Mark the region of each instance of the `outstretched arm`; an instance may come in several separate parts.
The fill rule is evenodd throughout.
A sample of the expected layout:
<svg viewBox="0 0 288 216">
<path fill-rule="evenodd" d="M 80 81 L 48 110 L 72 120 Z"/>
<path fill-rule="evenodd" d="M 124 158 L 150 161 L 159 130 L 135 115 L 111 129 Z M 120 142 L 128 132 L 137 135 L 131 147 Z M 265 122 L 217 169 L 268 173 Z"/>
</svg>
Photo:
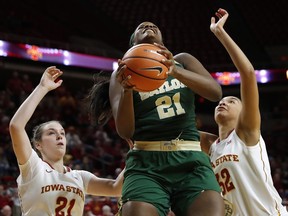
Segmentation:
<svg viewBox="0 0 288 216">
<path fill-rule="evenodd" d="M 222 44 L 227 51 L 240 74 L 241 78 L 241 91 L 242 109 L 238 121 L 238 123 L 235 129 L 239 137 L 248 145 L 254 145 L 258 142 L 260 134 L 260 124 L 261 120 L 259 106 L 259 99 L 257 82 L 254 69 L 250 61 L 239 47 L 228 34 L 223 27 L 228 17 L 228 13 L 226 10 L 219 8 L 215 15 L 220 19 L 216 22 L 214 17 L 211 18 L 211 23 L 210 28 L 211 30 Z"/>
<path fill-rule="evenodd" d="M 204 67 L 200 62 L 200 61 L 193 56 L 187 53 L 182 53 L 175 56 L 175 59 L 184 65 L 185 69 L 181 68 L 178 68 L 177 72 L 174 76 L 187 86 L 190 88 L 199 95 L 207 99 L 208 100 L 215 102 L 220 100 L 222 96 L 222 91 L 221 87 L 218 83 Z"/>
<path fill-rule="evenodd" d="M 10 122 L 9 129 L 14 151 L 19 164 L 23 164 L 27 162 L 31 154 L 32 150 L 31 144 L 28 136 L 25 130 L 25 126 L 30 119 L 39 103 L 48 92 L 60 86 L 63 80 L 54 81 L 64 73 L 58 69 L 54 66 L 51 66 L 46 69 L 43 74 L 39 84 L 18 109 L 14 115 Z"/>
<path fill-rule="evenodd" d="M 124 180 L 124 175 L 125 169 L 123 169 L 116 179 L 101 178 L 95 177 L 97 176 L 92 177 L 89 183 L 88 190 L 88 194 L 91 194 L 97 196 L 112 196 L 117 197 L 121 196 L 123 182 Z"/>
</svg>

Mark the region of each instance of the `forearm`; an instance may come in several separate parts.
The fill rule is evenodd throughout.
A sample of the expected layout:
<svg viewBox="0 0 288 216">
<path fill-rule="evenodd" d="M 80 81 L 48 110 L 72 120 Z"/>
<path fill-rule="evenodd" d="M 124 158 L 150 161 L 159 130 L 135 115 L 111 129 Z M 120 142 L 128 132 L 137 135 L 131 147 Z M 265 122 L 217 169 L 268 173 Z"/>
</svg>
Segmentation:
<svg viewBox="0 0 288 216">
<path fill-rule="evenodd" d="M 25 101 L 24 101 L 15 114 L 11 120 L 10 125 L 14 127 L 24 128 L 29 120 L 33 114 L 36 108 L 45 95 L 48 93 L 48 90 L 44 87 L 40 85 L 38 85 Z"/>
<path fill-rule="evenodd" d="M 246 145 L 254 145 L 259 139 L 259 133 L 261 124 L 261 120 L 259 106 L 259 99 L 257 81 L 254 69 L 251 63 L 239 46 L 233 40 L 223 27 L 228 17 L 228 12 L 220 7 L 216 13 L 219 19 L 216 24 L 214 16 L 211 19 L 211 23 L 210 28 L 211 30 L 222 44 L 227 51 L 233 62 L 240 74 L 241 78 L 240 88 L 240 93 L 242 105 L 242 108 L 238 118 L 237 124 L 235 128 L 236 132 L 241 139 L 245 141 Z"/>
<path fill-rule="evenodd" d="M 245 75 L 255 76 L 255 74 L 253 66 L 249 60 L 240 48 L 235 42 L 223 28 L 220 28 L 215 34 L 215 35 L 222 44 L 227 51 L 234 64 L 239 72 L 242 73 L 241 76 L 241 77 Z"/>
<path fill-rule="evenodd" d="M 251 63 L 247 57 L 241 49 L 223 28 L 220 28 L 215 35 L 223 45 L 227 51 L 240 74 L 241 78 L 241 97 L 242 101 L 245 105 L 243 111 L 247 106 L 249 110 L 258 110 L 258 102 L 259 98 L 258 93 L 257 80 L 255 75 L 255 71 L 252 64 Z"/>
<path fill-rule="evenodd" d="M 88 194 L 90 194 L 98 196 L 121 196 L 122 191 L 122 187 L 124 179 L 124 175 L 125 169 L 123 169 L 116 179 L 100 178 L 99 178 L 96 176 L 92 177 L 90 180 L 87 190 Z"/>
<path fill-rule="evenodd" d="M 135 128 L 134 112 L 133 99 L 133 91 L 131 90 L 123 90 L 119 103 L 118 109 L 117 111 L 116 124 L 118 133 L 121 137 L 125 139 L 129 139 L 133 136 Z"/>
<path fill-rule="evenodd" d="M 124 168 L 120 173 L 116 179 L 114 185 L 113 183 L 114 191 L 117 193 L 115 194 L 119 196 L 121 195 L 124 178 L 124 174 L 125 170 Z"/>
<path fill-rule="evenodd" d="M 175 77 L 189 88 L 199 95 L 211 101 L 218 101 L 222 96 L 222 90 L 220 85 L 213 78 L 210 74 L 208 76 L 204 76 L 201 74 L 197 74 L 199 73 L 189 71 L 182 68 L 179 68 Z"/>
</svg>

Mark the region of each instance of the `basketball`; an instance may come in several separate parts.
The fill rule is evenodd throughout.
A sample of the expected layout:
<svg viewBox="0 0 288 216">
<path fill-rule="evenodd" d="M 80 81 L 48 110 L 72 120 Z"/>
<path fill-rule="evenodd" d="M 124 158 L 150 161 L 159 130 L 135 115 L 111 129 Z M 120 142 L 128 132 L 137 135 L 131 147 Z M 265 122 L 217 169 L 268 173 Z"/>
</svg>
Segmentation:
<svg viewBox="0 0 288 216">
<path fill-rule="evenodd" d="M 160 87 L 165 81 L 168 75 L 167 74 L 168 68 L 160 61 L 167 58 L 156 51 L 161 49 L 153 44 L 143 43 L 144 44 L 139 44 L 132 47 L 125 53 L 122 59 L 127 67 L 124 73 L 124 77 L 131 76 L 131 77 L 128 81 L 129 84 L 135 86 L 134 90 L 141 92 L 147 92 L 152 91 Z"/>
</svg>

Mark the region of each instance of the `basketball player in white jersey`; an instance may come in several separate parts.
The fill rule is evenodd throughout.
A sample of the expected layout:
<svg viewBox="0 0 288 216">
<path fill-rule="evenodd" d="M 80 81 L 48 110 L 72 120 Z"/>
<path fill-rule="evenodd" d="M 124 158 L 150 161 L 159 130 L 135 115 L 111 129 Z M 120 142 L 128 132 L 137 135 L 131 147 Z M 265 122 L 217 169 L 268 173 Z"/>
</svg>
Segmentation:
<svg viewBox="0 0 288 216">
<path fill-rule="evenodd" d="M 22 215 L 37 216 L 82 216 L 84 207 L 85 194 L 105 196 L 120 196 L 121 192 L 123 177 L 123 172 L 119 174 L 116 180 L 99 178 L 89 172 L 82 170 L 72 170 L 68 167 L 64 166 L 63 160 L 66 150 L 66 143 L 65 132 L 61 124 L 56 121 L 49 121 L 38 126 L 34 129 L 32 141 L 34 148 L 41 154 L 41 159 L 32 147 L 28 136 L 25 127 L 40 102 L 47 93 L 61 86 L 62 80 L 57 79 L 64 73 L 54 66 L 47 68 L 42 76 L 41 81 L 28 98 L 24 101 L 11 120 L 9 128 L 14 150 L 20 169 L 20 174 L 17 181 L 22 210 Z"/>
<path fill-rule="evenodd" d="M 209 154 L 211 159 L 212 165 L 218 181 L 222 189 L 222 194 L 226 201 L 226 215 L 241 216 L 287 216 L 288 214 L 285 208 L 282 204 L 281 198 L 273 185 L 268 157 L 265 144 L 260 133 L 260 124 L 261 120 L 259 108 L 259 99 L 257 82 L 253 66 L 238 46 L 225 31 L 223 27 L 228 17 L 228 12 L 220 8 L 215 15 L 220 19 L 216 22 L 214 17 L 211 18 L 211 22 L 210 29 L 222 44 L 227 51 L 236 67 L 240 73 L 241 79 L 241 100 L 233 96 L 224 97 L 215 109 L 215 120 L 218 125 L 219 131 L 219 138 L 211 145 Z"/>
</svg>

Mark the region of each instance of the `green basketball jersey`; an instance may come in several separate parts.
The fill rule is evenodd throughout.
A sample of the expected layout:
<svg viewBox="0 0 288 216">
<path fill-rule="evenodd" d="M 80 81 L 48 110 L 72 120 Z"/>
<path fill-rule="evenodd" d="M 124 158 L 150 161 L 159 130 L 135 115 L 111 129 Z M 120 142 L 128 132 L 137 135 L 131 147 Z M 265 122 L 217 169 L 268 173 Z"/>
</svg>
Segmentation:
<svg viewBox="0 0 288 216">
<path fill-rule="evenodd" d="M 185 140 L 190 140 L 199 141 L 199 134 L 196 125 L 194 99 L 195 101 L 195 93 L 174 77 L 169 76 L 161 87 L 151 92 L 133 92 L 135 119 L 135 131 L 133 139 L 139 141 L 151 141 L 170 140 L 178 138 Z"/>
</svg>

